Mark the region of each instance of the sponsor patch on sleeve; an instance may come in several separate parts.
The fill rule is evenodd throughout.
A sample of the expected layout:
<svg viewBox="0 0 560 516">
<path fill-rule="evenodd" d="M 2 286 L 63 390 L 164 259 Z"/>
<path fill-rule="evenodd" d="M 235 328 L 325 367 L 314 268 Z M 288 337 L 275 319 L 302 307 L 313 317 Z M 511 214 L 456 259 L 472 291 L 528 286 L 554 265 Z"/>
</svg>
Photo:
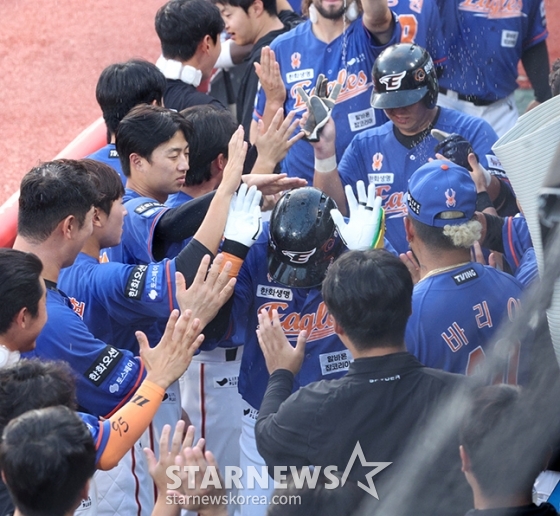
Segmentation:
<svg viewBox="0 0 560 516">
<path fill-rule="evenodd" d="M 135 213 L 144 217 L 149 217 L 158 212 L 160 208 L 165 208 L 165 205 L 162 204 L 155 201 L 150 201 L 141 204 L 134 209 Z"/>
<path fill-rule="evenodd" d="M 349 351 L 345 350 L 343 351 L 326 353 L 319 355 L 319 357 L 322 375 L 326 375 L 348 370 L 353 359 Z"/>
<path fill-rule="evenodd" d="M 92 382 L 95 386 L 99 387 L 117 365 L 122 356 L 122 352 L 112 346 L 108 345 L 98 356 L 88 370 L 84 374 L 85 377 Z"/>
<path fill-rule="evenodd" d="M 125 296 L 132 299 L 140 300 L 143 292 L 146 280 L 146 274 L 148 267 L 147 265 L 138 265 L 133 268 L 128 278 L 127 283 L 125 289 Z"/>
<path fill-rule="evenodd" d="M 486 157 L 489 171 L 496 175 L 505 175 L 505 171 L 502 164 L 497 156 L 491 154 L 487 154 Z"/>
<path fill-rule="evenodd" d="M 474 268 L 471 267 L 467 269 L 459 272 L 453 275 L 452 277 L 456 285 L 461 285 L 475 279 L 479 277 L 477 273 Z"/>
</svg>

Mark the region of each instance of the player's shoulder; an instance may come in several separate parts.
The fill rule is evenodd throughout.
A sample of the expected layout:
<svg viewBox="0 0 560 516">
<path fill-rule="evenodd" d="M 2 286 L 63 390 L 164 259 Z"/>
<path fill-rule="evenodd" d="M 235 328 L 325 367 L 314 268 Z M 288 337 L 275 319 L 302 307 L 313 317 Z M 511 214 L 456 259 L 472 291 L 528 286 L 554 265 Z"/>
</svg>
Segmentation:
<svg viewBox="0 0 560 516">
<path fill-rule="evenodd" d="M 477 264 L 481 269 L 480 275 L 483 280 L 490 282 L 491 281 L 497 285 L 501 285 L 503 289 L 509 288 L 507 291 L 503 290 L 504 293 L 512 291 L 520 294 L 523 289 L 523 287 L 519 281 L 513 276 L 507 273 L 490 266 Z"/>
<path fill-rule="evenodd" d="M 363 131 L 354 136 L 352 142 L 359 145 L 366 145 L 370 142 L 377 139 L 382 138 L 389 134 L 392 134 L 393 130 L 393 124 L 390 120 L 381 125 L 370 128 Z"/>
<path fill-rule="evenodd" d="M 125 222 L 132 217 L 138 216 L 149 217 L 155 213 L 159 212 L 162 209 L 168 209 L 167 206 L 152 198 L 139 196 L 134 196 L 125 201 L 124 206 L 129 214 L 125 218 Z"/>
<path fill-rule="evenodd" d="M 297 25 L 291 29 L 279 35 L 271 42 L 270 46 L 273 50 L 275 49 L 284 47 L 288 45 L 297 44 L 300 48 L 304 48 L 306 39 L 316 39 L 311 30 L 311 22 L 307 20 Z"/>
<path fill-rule="evenodd" d="M 441 129 L 451 133 L 455 132 L 460 134 L 460 130 L 477 131 L 482 131 L 496 135 L 490 124 L 481 118 L 464 113 L 450 108 L 440 107 L 440 114 L 436 126 Z M 468 139 L 466 134 L 461 135 Z"/>
</svg>

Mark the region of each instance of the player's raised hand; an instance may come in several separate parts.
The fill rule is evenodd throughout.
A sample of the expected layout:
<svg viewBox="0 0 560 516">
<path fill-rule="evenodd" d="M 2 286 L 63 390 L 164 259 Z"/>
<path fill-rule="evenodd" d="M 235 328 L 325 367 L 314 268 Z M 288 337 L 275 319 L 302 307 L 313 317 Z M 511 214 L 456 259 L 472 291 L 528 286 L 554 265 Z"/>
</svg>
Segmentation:
<svg viewBox="0 0 560 516">
<path fill-rule="evenodd" d="M 243 166 L 247 151 L 247 144 L 244 140 L 244 130 L 240 125 L 232 136 L 228 145 L 228 160 L 223 172 L 222 180 L 218 188 L 218 191 L 231 195 L 235 193 L 240 184 L 243 170 Z"/>
<path fill-rule="evenodd" d="M 146 379 L 166 389 L 183 374 L 190 364 L 194 354 L 205 338 L 201 334 L 202 326 L 199 319 L 194 318 L 191 310 L 185 310 L 180 316 L 178 310 L 173 310 L 169 318 L 163 335 L 157 346 L 150 348 L 148 340 L 143 332 L 137 330 L 136 335 L 139 344 L 141 357 L 147 372 Z"/>
<path fill-rule="evenodd" d="M 266 96 L 266 102 L 279 107 L 284 104 L 286 97 L 286 89 L 281 77 L 279 65 L 275 57 L 274 51 L 267 46 L 261 49 L 261 56 L 260 63 L 254 63 L 256 73 L 259 79 L 262 88 Z"/>
<path fill-rule="evenodd" d="M 382 198 L 375 195 L 375 184 L 371 183 L 368 186 L 367 195 L 363 181 L 358 181 L 356 187 L 358 194 L 358 201 L 350 185 L 345 186 L 345 190 L 348 203 L 350 216 L 347 223 L 338 209 L 331 210 L 331 215 L 341 237 L 348 249 L 353 250 L 363 250 L 374 248 L 383 247 L 384 225 L 384 211 L 381 206 Z"/>
<path fill-rule="evenodd" d="M 194 447 L 187 447 L 175 457 L 175 465 L 179 467 L 179 471 L 175 475 L 178 479 L 179 485 L 173 490 L 167 490 L 167 496 L 180 501 L 183 509 L 193 511 L 205 516 L 218 516 L 227 515 L 227 507 L 224 500 L 225 496 L 224 481 L 220 473 L 218 464 L 212 452 L 208 451 L 204 452 L 203 447 L 198 446 Z"/>
<path fill-rule="evenodd" d="M 176 273 L 176 299 L 182 311 L 189 311 L 199 320 L 202 330 L 216 315 L 219 310 L 227 301 L 233 293 L 236 280 L 228 276 L 231 268 L 231 262 L 224 262 L 224 256 L 219 254 L 210 267 L 210 256 L 206 255 L 202 259 L 192 284 L 186 290 L 185 279 L 181 273 Z"/>
<path fill-rule="evenodd" d="M 246 174 L 242 176 L 242 181 L 249 187 L 254 185 L 264 196 L 269 195 L 274 195 L 290 189 L 299 188 L 307 185 L 307 180 L 296 177 L 288 177 L 286 173 L 276 174 L 262 174 Z"/>
<path fill-rule="evenodd" d="M 260 203 L 262 195 L 255 186 L 248 187 L 244 182 L 232 199 L 226 225 L 224 232 L 224 239 L 232 242 L 236 242 L 248 248 L 250 248 L 262 232 L 262 216 L 260 207 Z"/>
<path fill-rule="evenodd" d="M 412 276 L 413 284 L 415 284 L 419 282 L 421 278 L 421 269 L 419 264 L 417 260 L 412 251 L 408 251 L 405 253 L 401 253 L 399 256 L 400 260 L 404 263 L 407 268 Z"/>
<path fill-rule="evenodd" d="M 270 374 L 279 369 L 285 369 L 291 371 L 294 375 L 298 373 L 303 362 L 306 342 L 307 338 L 307 333 L 304 329 L 299 333 L 296 346 L 292 346 L 286 337 L 282 328 L 277 310 L 272 310 L 271 317 L 265 308 L 258 315 L 259 326 L 256 331 L 259 343 L 264 356 L 267 368 Z"/>
<path fill-rule="evenodd" d="M 296 111 L 290 112 L 284 119 L 283 108 L 279 108 L 276 112 L 267 130 L 265 130 L 263 121 L 259 120 L 257 127 L 257 137 L 255 142 L 258 152 L 258 157 L 253 168 L 252 174 L 268 173 L 272 173 L 277 164 L 285 157 L 293 144 L 304 137 L 306 135 L 300 130 L 294 136 L 294 132 L 299 128 L 299 120 L 295 118 Z"/>
</svg>

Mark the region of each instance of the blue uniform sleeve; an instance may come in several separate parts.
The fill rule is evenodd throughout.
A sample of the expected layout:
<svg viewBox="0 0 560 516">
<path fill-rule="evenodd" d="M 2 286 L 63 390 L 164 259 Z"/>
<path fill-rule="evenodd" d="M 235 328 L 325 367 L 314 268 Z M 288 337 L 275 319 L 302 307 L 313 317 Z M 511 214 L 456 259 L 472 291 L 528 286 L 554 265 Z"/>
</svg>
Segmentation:
<svg viewBox="0 0 560 516">
<path fill-rule="evenodd" d="M 109 420 L 103 421 L 100 420 L 95 416 L 81 412 L 77 413 L 90 431 L 96 447 L 96 464 L 99 462 L 109 439 L 111 429 Z"/>
<path fill-rule="evenodd" d="M 548 35 L 548 31 L 546 27 L 545 2 L 544 0 L 533 0 L 529 16 L 529 27 L 523 41 L 523 51 L 545 40 Z"/>
<path fill-rule="evenodd" d="M 506 217 L 502 229 L 502 235 L 504 250 L 504 255 L 514 274 L 520 264 L 525 253 L 528 249 L 533 247 L 533 245 L 526 220 L 523 216 L 516 216 L 514 217 Z"/>
<path fill-rule="evenodd" d="M 143 363 L 129 351 L 118 349 L 93 337 L 80 317 L 70 308 L 68 299 L 58 292 L 47 290 L 47 306 L 48 320 L 36 342 L 36 349 L 30 355 L 49 360 L 62 360 L 68 363 L 76 374 L 77 397 L 79 406 L 85 411 L 97 416 L 108 417 L 131 397 L 140 384 L 145 375 Z"/>
</svg>

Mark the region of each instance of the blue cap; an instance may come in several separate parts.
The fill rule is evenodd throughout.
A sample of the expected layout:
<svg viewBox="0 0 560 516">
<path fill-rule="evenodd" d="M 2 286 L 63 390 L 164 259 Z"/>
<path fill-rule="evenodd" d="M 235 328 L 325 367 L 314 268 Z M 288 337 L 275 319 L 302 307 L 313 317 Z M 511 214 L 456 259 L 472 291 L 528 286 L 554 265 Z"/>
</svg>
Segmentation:
<svg viewBox="0 0 560 516">
<path fill-rule="evenodd" d="M 477 193 L 475 183 L 466 169 L 449 161 L 434 160 L 425 164 L 414 172 L 409 182 L 407 201 L 409 216 L 429 226 L 440 227 L 463 224 L 471 220 L 476 210 Z"/>
</svg>

